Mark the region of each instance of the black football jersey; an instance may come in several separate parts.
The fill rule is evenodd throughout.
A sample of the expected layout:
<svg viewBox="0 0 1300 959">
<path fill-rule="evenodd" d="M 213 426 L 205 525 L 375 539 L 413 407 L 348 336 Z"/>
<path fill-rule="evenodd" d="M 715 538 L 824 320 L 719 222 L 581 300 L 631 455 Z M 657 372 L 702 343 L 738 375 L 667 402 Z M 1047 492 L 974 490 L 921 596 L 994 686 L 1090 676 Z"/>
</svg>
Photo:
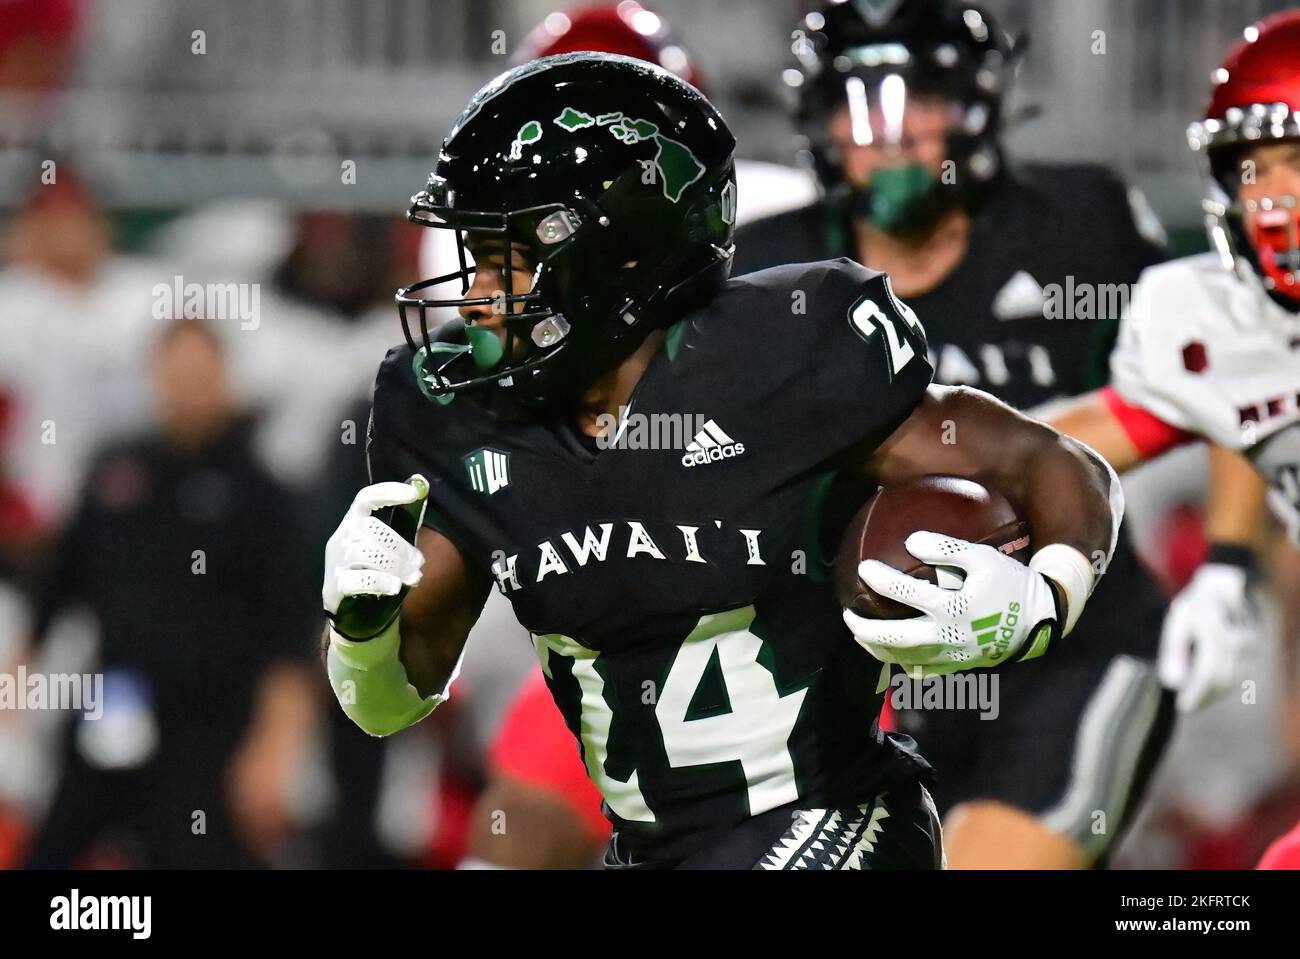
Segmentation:
<svg viewBox="0 0 1300 959">
<path fill-rule="evenodd" d="M 409 346 L 391 350 L 377 375 L 369 447 L 372 481 L 401 480 L 418 471 L 431 482 L 426 522 L 455 542 L 469 563 L 490 571 L 531 634 L 548 682 L 616 828 L 637 857 L 670 862 L 698 850 L 750 817 L 793 803 L 823 807 L 863 801 L 892 782 L 913 780 L 927 768 L 907 739 L 878 730 L 880 664 L 859 647 L 845 627 L 827 572 L 828 549 L 848 514 L 835 505 L 837 482 L 851 450 L 884 439 L 912 412 L 932 379 L 924 335 L 912 311 L 895 299 L 883 275 L 844 259 L 772 269 L 730 281 L 710 303 L 675 324 L 631 396 L 614 439 L 599 448 L 570 423 L 503 415 L 487 400 L 464 394 L 444 404 L 422 395 Z"/>
<path fill-rule="evenodd" d="M 1161 260 L 1161 250 L 1140 232 L 1124 185 L 1103 168 L 1085 165 L 1028 165 L 1005 177 L 974 218 L 968 252 L 959 266 L 935 288 L 907 300 L 924 322 L 937 383 L 970 385 L 989 392 L 1019 409 L 1029 409 L 1054 399 L 1076 395 L 1106 382 L 1106 362 L 1129 287 L 1144 268 Z M 855 253 L 847 226 L 821 203 L 754 222 L 739 230 L 736 272 Z"/>
</svg>

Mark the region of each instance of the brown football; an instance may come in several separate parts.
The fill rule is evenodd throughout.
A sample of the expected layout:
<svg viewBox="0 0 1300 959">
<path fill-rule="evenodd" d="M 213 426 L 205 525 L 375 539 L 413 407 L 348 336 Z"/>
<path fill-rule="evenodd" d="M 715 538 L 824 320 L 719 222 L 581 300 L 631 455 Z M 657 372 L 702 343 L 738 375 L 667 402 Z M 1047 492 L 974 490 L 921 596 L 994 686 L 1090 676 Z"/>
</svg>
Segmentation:
<svg viewBox="0 0 1300 959">
<path fill-rule="evenodd" d="M 865 616 L 892 620 L 919 615 L 918 610 L 873 592 L 857 575 L 858 564 L 867 559 L 876 559 L 915 577 L 937 583 L 935 568 L 920 562 L 905 549 L 905 541 L 913 531 L 928 530 L 995 547 L 1023 563 L 1031 556 L 1029 526 L 1018 510 L 1005 496 L 974 481 L 956 477 L 932 475 L 879 489 L 862 507 L 847 526 L 834 565 L 834 583 L 841 605 Z"/>
</svg>

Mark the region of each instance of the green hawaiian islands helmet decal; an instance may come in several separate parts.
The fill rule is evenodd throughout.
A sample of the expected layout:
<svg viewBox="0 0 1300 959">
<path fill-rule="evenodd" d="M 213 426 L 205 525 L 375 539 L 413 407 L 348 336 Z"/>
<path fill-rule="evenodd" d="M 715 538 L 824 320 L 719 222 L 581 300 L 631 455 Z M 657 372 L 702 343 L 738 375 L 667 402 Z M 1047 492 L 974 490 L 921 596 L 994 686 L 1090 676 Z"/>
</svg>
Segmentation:
<svg viewBox="0 0 1300 959">
<path fill-rule="evenodd" d="M 566 131 L 571 133 L 577 130 L 592 126 L 595 122 L 590 115 L 570 107 L 566 107 L 560 116 L 555 118 L 554 122 Z"/>
<path fill-rule="evenodd" d="M 620 112 L 605 113 L 595 117 L 567 105 L 553 123 L 570 133 L 596 125 L 608 128 L 609 132 L 622 143 L 630 145 L 652 139 L 658 147 L 652 161 L 665 197 L 674 203 L 678 202 L 686 189 L 703 175 L 705 167 L 685 145 L 658 132 L 658 126 L 651 121 L 629 117 Z M 533 123 L 520 130 L 520 138 Z M 533 140 L 540 138 L 540 127 Z"/>
<path fill-rule="evenodd" d="M 522 150 L 525 145 L 535 143 L 541 139 L 543 131 L 542 125 L 537 121 L 533 120 L 526 123 L 521 127 L 512 143 L 509 158 L 514 161 L 522 158 Z"/>
</svg>

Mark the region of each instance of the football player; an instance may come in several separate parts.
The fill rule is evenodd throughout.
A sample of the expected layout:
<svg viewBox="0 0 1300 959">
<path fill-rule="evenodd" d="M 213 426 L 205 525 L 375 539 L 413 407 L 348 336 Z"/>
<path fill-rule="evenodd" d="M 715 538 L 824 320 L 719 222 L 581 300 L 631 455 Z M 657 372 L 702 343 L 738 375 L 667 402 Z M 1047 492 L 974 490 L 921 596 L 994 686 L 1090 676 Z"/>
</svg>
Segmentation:
<svg viewBox="0 0 1300 959">
<path fill-rule="evenodd" d="M 1112 471 L 1097 455 L 975 390 L 934 388 L 918 319 L 892 293 L 887 278 L 843 259 L 780 269 L 728 281 L 734 230 L 733 135 L 700 92 L 662 68 L 616 55 L 577 53 L 541 59 L 501 74 L 475 95 L 444 141 L 436 167 L 408 213 L 415 222 L 456 231 L 473 264 L 398 292 L 407 343 L 389 352 L 377 375 L 368 448 L 373 485 L 362 489 L 327 546 L 323 601 L 330 617 L 328 675 L 345 712 L 371 734 L 389 734 L 420 720 L 446 698 L 469 630 L 494 582 L 532 635 L 546 679 L 615 827 L 605 863 L 621 867 L 934 868 L 943 862 L 936 815 L 924 785 L 928 768 L 907 737 L 879 730 L 881 661 L 939 673 L 1040 656 L 1073 628 L 1113 547 L 1123 505 Z M 922 609 L 914 621 L 876 621 L 842 613 L 819 557 L 828 483 L 839 473 L 882 485 L 932 473 L 977 477 L 1024 505 L 1037 549 L 1026 566 L 989 547 L 919 531 L 908 540 L 915 555 L 965 571 L 960 587 L 944 590 L 869 562 L 860 570 L 872 588 Z M 372 511 L 415 506 L 428 493 L 415 546 Z M 980 643 L 971 621 L 1000 615 L 999 643 Z M 431 328 L 427 312 L 452 305 L 461 319 Z"/>
<path fill-rule="evenodd" d="M 1021 409 L 1038 409 L 1091 387 L 1087 357 L 1100 349 L 1098 368 L 1104 367 L 1105 341 L 1119 316 L 1091 310 L 1057 316 L 1050 300 L 1070 289 L 1107 289 L 1132 282 L 1161 252 L 1139 229 L 1123 185 L 1102 167 L 1009 164 L 1000 143 L 1004 99 L 1021 49 L 984 10 L 957 0 L 824 4 L 805 17 L 796 31 L 796 65 L 784 75 L 797 96 L 797 122 L 825 193 L 819 202 L 750 225 L 739 232 L 737 271 L 844 255 L 889 275 L 896 291 L 924 318 L 938 383 L 974 385 Z M 991 721 L 972 708 L 923 708 L 925 686 L 899 687 L 897 726 L 920 740 L 939 772 L 934 796 L 945 821 L 950 864 L 957 868 L 1063 868 L 1099 864 L 1133 811 L 1173 725 L 1173 696 L 1162 691 L 1155 663 L 1164 599 L 1121 535 L 1111 570 L 1086 621 L 1059 654 L 999 676 L 999 716 Z"/>
<path fill-rule="evenodd" d="M 600 813 L 600 796 L 587 778 L 580 758 L 572 748 L 572 739 L 538 672 L 519 688 L 506 718 L 497 727 L 489 753 L 488 782 L 472 816 L 466 866 L 563 867 L 600 858 L 589 853 L 594 842 L 602 851 L 608 840 L 609 824 Z M 516 63 L 567 52 L 592 51 L 621 54 L 661 65 L 707 94 L 701 68 L 664 17 L 631 0 L 551 13 L 530 32 L 515 56 Z M 738 229 L 751 220 L 808 204 L 816 197 L 816 187 L 809 171 L 737 156 L 735 163 L 737 196 L 736 223 Z M 427 230 L 421 253 L 439 252 L 443 264 L 456 264 L 456 239 L 443 230 Z M 546 832 L 546 842 L 522 842 L 493 828 L 501 815 L 528 822 L 530 833 Z M 437 259 L 421 257 L 430 276 L 451 268 L 437 269 Z M 490 595 L 484 613 L 508 600 Z M 477 629 L 493 618 L 484 615 Z"/>
<path fill-rule="evenodd" d="M 1300 10 L 1275 14 L 1249 27 L 1213 77 L 1214 87 L 1203 119 L 1189 127 L 1189 145 L 1205 159 L 1209 194 L 1203 204 L 1212 250 L 1148 269 L 1142 276 L 1111 360 L 1111 383 L 1054 416 L 1057 426 L 1093 445 L 1122 471 L 1198 437 L 1211 443 L 1211 489 L 1246 462 L 1271 489 L 1270 502 L 1296 539 L 1300 498 L 1300 168 Z M 1224 503 L 1206 526 L 1210 555 L 1173 604 L 1161 653 L 1161 673 L 1200 701 L 1225 692 L 1237 678 L 1241 655 L 1255 633 L 1252 591 L 1253 553 L 1248 546 L 1257 519 L 1251 498 L 1216 497 Z"/>
</svg>

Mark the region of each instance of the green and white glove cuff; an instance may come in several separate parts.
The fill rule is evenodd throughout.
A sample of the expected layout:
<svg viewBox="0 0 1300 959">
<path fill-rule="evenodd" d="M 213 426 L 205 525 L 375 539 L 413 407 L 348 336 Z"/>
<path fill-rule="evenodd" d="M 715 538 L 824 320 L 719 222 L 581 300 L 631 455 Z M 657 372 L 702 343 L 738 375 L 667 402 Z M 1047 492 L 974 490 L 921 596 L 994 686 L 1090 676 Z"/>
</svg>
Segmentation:
<svg viewBox="0 0 1300 959">
<path fill-rule="evenodd" d="M 447 698 L 447 688 L 437 695 L 423 697 L 410 682 L 399 656 L 400 636 L 400 620 L 396 620 L 376 638 L 354 643 L 340 635 L 331 626 L 327 665 L 330 683 L 343 710 L 361 729 L 374 736 L 387 736 L 420 721 Z"/>
</svg>

